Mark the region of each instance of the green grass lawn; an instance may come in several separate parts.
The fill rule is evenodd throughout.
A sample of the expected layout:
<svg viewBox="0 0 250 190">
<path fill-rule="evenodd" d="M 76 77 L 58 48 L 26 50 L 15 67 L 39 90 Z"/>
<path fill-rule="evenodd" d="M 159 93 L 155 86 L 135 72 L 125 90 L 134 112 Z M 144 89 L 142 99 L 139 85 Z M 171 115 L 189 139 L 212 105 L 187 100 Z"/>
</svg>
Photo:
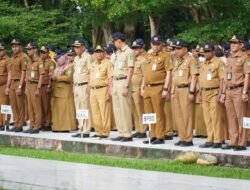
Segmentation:
<svg viewBox="0 0 250 190">
<path fill-rule="evenodd" d="M 2 147 L 0 145 L 0 154 L 17 156 L 34 158 L 52 160 L 80 163 L 108 166 L 124 168 L 129 168 L 134 169 L 156 171 L 177 173 L 216 177 L 230 178 L 243 179 L 250 179 L 250 169 L 232 168 L 216 166 L 201 166 L 194 164 L 184 164 L 176 161 L 172 161 L 151 159 L 134 159 L 106 156 L 101 155 L 85 154 L 64 152 L 60 152 L 44 150 L 39 150 L 24 148 Z"/>
</svg>

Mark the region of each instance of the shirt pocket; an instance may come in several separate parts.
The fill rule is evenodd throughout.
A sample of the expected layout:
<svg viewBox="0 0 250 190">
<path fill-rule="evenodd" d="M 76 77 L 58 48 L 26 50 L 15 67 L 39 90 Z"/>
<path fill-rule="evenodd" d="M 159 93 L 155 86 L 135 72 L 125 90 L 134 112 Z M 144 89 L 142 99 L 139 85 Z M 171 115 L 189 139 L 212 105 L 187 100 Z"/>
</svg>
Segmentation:
<svg viewBox="0 0 250 190">
<path fill-rule="evenodd" d="M 235 63 L 234 68 L 233 66 L 233 71 L 238 74 L 239 73 L 243 73 L 244 72 L 243 67 L 244 66 L 243 61 L 239 60 L 238 59 Z"/>
</svg>

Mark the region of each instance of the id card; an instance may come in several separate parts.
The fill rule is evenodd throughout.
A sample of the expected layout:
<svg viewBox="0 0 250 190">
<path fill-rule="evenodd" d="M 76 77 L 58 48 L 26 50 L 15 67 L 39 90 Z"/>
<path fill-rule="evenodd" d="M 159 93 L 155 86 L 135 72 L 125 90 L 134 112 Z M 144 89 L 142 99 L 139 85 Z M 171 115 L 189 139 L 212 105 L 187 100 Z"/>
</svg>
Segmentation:
<svg viewBox="0 0 250 190">
<path fill-rule="evenodd" d="M 233 73 L 229 72 L 227 74 L 227 80 L 232 80 L 232 74 Z"/>
<path fill-rule="evenodd" d="M 183 70 L 179 70 L 179 76 L 182 77 L 183 77 Z"/>
<path fill-rule="evenodd" d="M 123 66 L 122 62 L 120 62 L 118 63 L 118 67 L 121 71 L 123 67 Z"/>
<path fill-rule="evenodd" d="M 212 75 L 213 74 L 209 73 L 207 75 L 207 80 L 212 80 Z"/>
<path fill-rule="evenodd" d="M 152 71 L 156 71 L 157 66 L 158 65 L 154 64 L 152 66 Z"/>
<path fill-rule="evenodd" d="M 81 72 L 81 68 L 79 68 L 81 67 L 77 68 L 77 74 L 80 74 Z"/>
<path fill-rule="evenodd" d="M 31 78 L 34 79 L 35 77 L 35 71 L 31 71 Z"/>
<path fill-rule="evenodd" d="M 99 78 L 100 76 L 100 72 L 97 72 L 96 74 L 96 78 Z"/>
</svg>

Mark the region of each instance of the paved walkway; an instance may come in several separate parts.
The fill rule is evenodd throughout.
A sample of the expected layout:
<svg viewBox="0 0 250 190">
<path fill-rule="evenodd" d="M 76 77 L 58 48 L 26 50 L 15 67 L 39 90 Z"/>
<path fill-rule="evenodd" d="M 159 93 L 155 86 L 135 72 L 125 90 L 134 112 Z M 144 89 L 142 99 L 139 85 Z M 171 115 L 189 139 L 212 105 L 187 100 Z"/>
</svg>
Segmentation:
<svg viewBox="0 0 250 190">
<path fill-rule="evenodd" d="M 91 143 L 104 144 L 121 145 L 133 147 L 148 148 L 176 150 L 185 151 L 191 151 L 205 153 L 220 153 L 232 155 L 235 155 L 250 156 L 250 149 L 248 146 L 248 150 L 244 151 L 239 151 L 227 150 L 208 148 L 205 149 L 199 148 L 199 145 L 205 143 L 206 139 L 197 138 L 193 138 L 194 146 L 190 147 L 186 147 L 174 146 L 174 143 L 178 141 L 178 137 L 175 137 L 174 140 L 166 141 L 165 140 L 165 144 L 161 145 L 147 145 L 142 143 L 143 139 L 138 139 L 134 138 L 132 142 L 116 142 L 109 140 L 111 139 L 88 138 L 81 139 L 79 138 L 72 138 L 71 135 L 75 133 L 74 132 L 68 133 L 61 133 L 45 132 L 41 132 L 38 134 L 28 134 L 22 133 L 4 132 L 0 131 L 0 134 L 10 135 L 21 136 L 25 136 L 38 138 L 55 139 L 67 141 L 79 141 Z M 111 132 L 110 138 L 119 136 L 117 132 Z M 91 136 L 95 134 L 91 133 Z M 25 129 L 27 128 L 26 126 Z"/>
<path fill-rule="evenodd" d="M 0 189 L 23 190 L 29 189 L 36 190 L 45 190 L 63 189 L 72 190 L 76 189 L 99 190 L 160 190 L 191 190 L 248 190 L 250 186 L 250 180 L 240 180 L 217 178 L 175 174 L 169 173 L 144 171 L 129 169 L 124 169 L 91 165 L 54 161 L 35 159 L 0 155 Z"/>
</svg>

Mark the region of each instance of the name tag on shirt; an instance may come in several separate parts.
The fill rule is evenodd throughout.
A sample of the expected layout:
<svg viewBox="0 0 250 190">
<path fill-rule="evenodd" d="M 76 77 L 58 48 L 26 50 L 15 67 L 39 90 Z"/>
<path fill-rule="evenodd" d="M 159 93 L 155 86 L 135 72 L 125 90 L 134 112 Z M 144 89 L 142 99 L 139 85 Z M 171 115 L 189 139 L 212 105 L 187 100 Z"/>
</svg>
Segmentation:
<svg viewBox="0 0 250 190">
<path fill-rule="evenodd" d="M 180 77 L 183 77 L 183 70 L 179 70 L 178 74 L 179 74 Z"/>
<path fill-rule="evenodd" d="M 212 75 L 213 74 L 209 73 L 207 75 L 207 80 L 212 80 Z"/>
<path fill-rule="evenodd" d="M 35 78 L 35 71 L 31 71 L 31 77 L 32 79 Z"/>
<path fill-rule="evenodd" d="M 99 78 L 100 76 L 100 72 L 97 72 L 96 74 L 96 78 Z"/>
<path fill-rule="evenodd" d="M 227 80 L 232 80 L 232 74 L 233 73 L 229 72 L 227 74 Z"/>
<path fill-rule="evenodd" d="M 158 65 L 154 64 L 152 66 L 152 71 L 156 71 L 157 66 Z"/>
<path fill-rule="evenodd" d="M 81 68 L 79 68 L 81 67 L 77 68 L 77 74 L 80 74 L 81 72 Z"/>
<path fill-rule="evenodd" d="M 124 67 L 123 66 L 122 62 L 120 62 L 118 63 L 118 67 L 120 70 Z"/>
</svg>

